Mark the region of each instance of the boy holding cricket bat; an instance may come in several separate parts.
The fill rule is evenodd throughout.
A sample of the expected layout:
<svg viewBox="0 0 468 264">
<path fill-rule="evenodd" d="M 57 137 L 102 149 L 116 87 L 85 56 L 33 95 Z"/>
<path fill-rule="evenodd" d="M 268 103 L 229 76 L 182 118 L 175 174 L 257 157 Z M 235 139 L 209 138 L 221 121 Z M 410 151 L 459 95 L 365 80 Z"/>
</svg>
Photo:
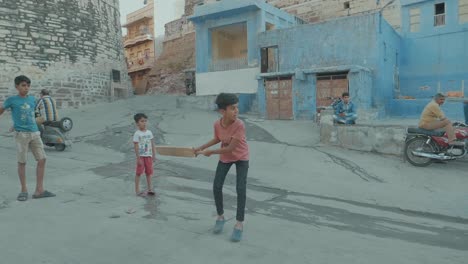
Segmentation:
<svg viewBox="0 0 468 264">
<path fill-rule="evenodd" d="M 216 103 L 219 111 L 222 117 L 214 123 L 214 138 L 205 144 L 195 149 L 195 154 L 201 154 L 208 157 L 214 154 L 220 155 L 220 159 L 217 166 L 213 187 L 214 198 L 217 212 L 217 218 L 213 232 L 217 234 L 221 233 L 223 229 L 225 221 L 223 206 L 223 195 L 222 191 L 224 182 L 227 174 L 233 164 L 236 164 L 236 176 L 237 206 L 236 223 L 231 238 L 232 241 L 237 242 L 241 240 L 243 229 L 246 199 L 246 186 L 249 163 L 249 149 L 246 139 L 245 125 L 238 117 L 238 99 L 236 95 L 225 93 L 220 93 L 216 99 Z M 207 149 L 221 142 L 221 148 L 212 150 Z"/>
<path fill-rule="evenodd" d="M 137 113 L 134 117 L 138 130 L 134 133 L 133 140 L 137 163 L 136 166 L 135 187 L 135 191 L 138 196 L 153 195 L 155 194 L 152 187 L 153 166 L 153 162 L 156 158 L 156 154 L 154 142 L 154 137 L 151 131 L 147 129 L 147 116 L 142 113 Z M 140 176 L 144 173 L 146 174 L 147 188 L 147 192 L 140 192 Z"/>
</svg>

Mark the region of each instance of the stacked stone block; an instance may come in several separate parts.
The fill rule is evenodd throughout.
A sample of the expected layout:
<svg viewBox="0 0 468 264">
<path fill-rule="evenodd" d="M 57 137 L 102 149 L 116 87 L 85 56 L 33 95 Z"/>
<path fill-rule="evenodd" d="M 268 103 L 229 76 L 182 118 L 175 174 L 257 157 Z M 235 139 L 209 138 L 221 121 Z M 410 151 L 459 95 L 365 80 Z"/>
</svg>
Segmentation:
<svg viewBox="0 0 468 264">
<path fill-rule="evenodd" d="M 120 71 L 124 86 L 129 87 L 122 45 L 119 6 L 117 0 L 15 0 L 0 0 L 0 57 L 0 101 L 4 101 L 7 96 L 15 93 L 13 81 L 15 76 L 22 74 L 29 76 L 33 81 L 32 92 L 36 93 L 43 88 L 50 89 L 57 99 L 60 106 L 67 107 L 75 107 L 80 105 L 109 99 L 110 93 L 111 73 L 112 69 Z"/>
</svg>

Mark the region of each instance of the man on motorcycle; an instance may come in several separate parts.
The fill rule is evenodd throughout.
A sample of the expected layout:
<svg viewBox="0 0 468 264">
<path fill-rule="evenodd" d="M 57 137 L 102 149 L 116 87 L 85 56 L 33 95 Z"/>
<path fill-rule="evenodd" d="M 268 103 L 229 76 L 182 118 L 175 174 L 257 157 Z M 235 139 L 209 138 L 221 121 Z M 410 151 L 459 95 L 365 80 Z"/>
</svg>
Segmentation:
<svg viewBox="0 0 468 264">
<path fill-rule="evenodd" d="M 335 113 L 333 116 L 334 120 L 336 123 L 345 124 L 355 124 L 355 120 L 357 119 L 356 108 L 354 104 L 350 101 L 349 93 L 345 91 L 342 95 L 342 100 L 335 107 Z"/>
<path fill-rule="evenodd" d="M 434 96 L 434 98 L 431 102 L 427 104 L 422 113 L 419 124 L 419 128 L 430 130 L 434 130 L 443 128 L 447 134 L 448 140 L 449 145 L 463 146 L 465 143 L 457 141 L 456 142 L 455 131 L 450 120 L 446 118 L 443 112 L 440 107 L 445 101 L 445 95 L 439 93 Z"/>
</svg>

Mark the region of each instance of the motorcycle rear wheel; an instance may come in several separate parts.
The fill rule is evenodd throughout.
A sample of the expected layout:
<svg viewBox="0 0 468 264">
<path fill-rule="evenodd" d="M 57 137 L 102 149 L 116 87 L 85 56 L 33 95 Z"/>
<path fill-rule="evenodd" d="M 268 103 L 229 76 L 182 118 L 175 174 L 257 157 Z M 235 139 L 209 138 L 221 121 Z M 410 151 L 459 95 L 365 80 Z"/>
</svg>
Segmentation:
<svg viewBox="0 0 468 264">
<path fill-rule="evenodd" d="M 430 153 L 434 153 L 436 152 L 436 148 L 432 142 L 428 143 L 427 142 L 427 138 L 417 137 L 411 139 L 405 143 L 405 148 L 404 152 L 406 160 L 413 165 L 419 167 L 424 167 L 428 166 L 434 162 L 431 158 L 421 157 L 413 155 L 412 151 L 417 151 Z"/>
<path fill-rule="evenodd" d="M 54 146 L 57 151 L 64 151 L 66 149 L 66 145 L 64 144 L 55 144 Z"/>
</svg>

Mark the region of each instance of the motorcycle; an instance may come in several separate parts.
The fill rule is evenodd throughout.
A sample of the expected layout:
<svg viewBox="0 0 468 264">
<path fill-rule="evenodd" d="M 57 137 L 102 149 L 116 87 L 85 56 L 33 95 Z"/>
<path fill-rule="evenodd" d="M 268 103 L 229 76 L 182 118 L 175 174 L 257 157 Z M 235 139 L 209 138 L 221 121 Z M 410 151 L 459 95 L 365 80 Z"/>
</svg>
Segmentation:
<svg viewBox="0 0 468 264">
<path fill-rule="evenodd" d="M 42 124 L 44 129 L 41 132 L 41 138 L 45 146 L 54 147 L 58 151 L 64 151 L 66 148 L 71 146 L 71 140 L 68 139 L 68 133 L 73 127 L 73 122 L 70 118 L 66 117 L 58 121 L 46 121 Z"/>
<path fill-rule="evenodd" d="M 414 166 L 423 167 L 428 166 L 434 162 L 439 161 L 449 161 L 464 158 L 468 152 L 468 125 L 457 122 L 453 124 L 457 140 L 460 141 L 465 142 L 465 146 L 452 146 L 448 144 L 447 134 L 442 131 L 434 131 L 417 128 L 407 128 L 407 136 L 405 141 L 404 154 L 406 160 Z"/>
</svg>

